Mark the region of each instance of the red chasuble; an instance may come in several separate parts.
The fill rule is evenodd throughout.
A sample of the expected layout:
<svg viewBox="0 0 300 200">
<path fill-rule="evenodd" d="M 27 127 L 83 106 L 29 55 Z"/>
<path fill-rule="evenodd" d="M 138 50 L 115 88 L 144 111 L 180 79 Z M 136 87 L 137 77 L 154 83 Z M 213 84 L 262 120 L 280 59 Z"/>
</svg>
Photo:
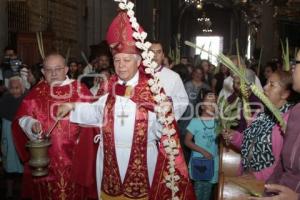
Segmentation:
<svg viewBox="0 0 300 200">
<path fill-rule="evenodd" d="M 165 175 L 168 174 L 168 158 L 162 144 L 167 137 L 163 135 L 158 143 L 159 154 L 158 155 L 157 162 L 153 181 L 151 187 L 149 182 L 147 164 L 147 147 L 148 111 L 153 111 L 153 107 L 155 104 L 152 94 L 148 85 L 148 77 L 140 71 L 139 81 L 138 85 L 135 86 L 131 100 L 137 104 L 136 118 L 130 157 L 129 162 L 124 181 L 122 183 L 119 171 L 115 149 L 114 134 L 114 114 L 115 97 L 113 94 L 113 90 L 120 96 L 124 96 L 129 93 L 125 86 L 117 85 L 117 76 L 113 77 L 110 81 L 109 93 L 104 112 L 106 124 L 103 128 L 104 160 L 103 176 L 101 190 L 102 188 L 102 198 L 111 200 L 116 199 L 128 200 L 131 199 L 138 199 L 142 200 L 146 199 L 153 200 L 169 200 L 172 196 L 171 190 L 166 187 L 165 179 Z M 182 200 L 191 200 L 195 199 L 193 188 L 188 176 L 188 171 L 183 156 L 182 150 L 180 146 L 178 131 L 175 139 L 179 147 L 180 152 L 176 160 L 176 172 L 180 177 L 180 181 L 178 182 L 179 190 L 176 195 Z M 172 126 L 177 129 L 175 119 Z M 117 86 L 114 88 L 111 86 Z"/>
<path fill-rule="evenodd" d="M 12 126 L 13 126 L 13 134 L 16 147 L 21 159 L 24 163 L 24 172 L 22 188 L 22 198 L 43 199 L 59 199 L 74 200 L 87 199 L 87 197 L 96 197 L 95 168 L 96 146 L 93 141 L 95 133 L 95 129 L 89 128 L 83 128 L 71 123 L 67 119 L 59 121 L 57 125 L 51 133 L 51 140 L 52 144 L 49 149 L 50 164 L 49 165 L 49 175 L 42 177 L 32 177 L 29 165 L 28 166 L 29 157 L 28 152 L 25 146 L 28 141 L 27 137 L 18 124 L 18 120 L 24 116 L 30 116 L 40 121 L 45 132 L 55 123 L 55 115 L 58 104 L 65 102 L 81 102 L 88 101 L 90 94 L 87 88 L 74 81 L 68 85 L 50 88 L 46 82 L 42 82 L 32 89 L 22 102 Z"/>
</svg>

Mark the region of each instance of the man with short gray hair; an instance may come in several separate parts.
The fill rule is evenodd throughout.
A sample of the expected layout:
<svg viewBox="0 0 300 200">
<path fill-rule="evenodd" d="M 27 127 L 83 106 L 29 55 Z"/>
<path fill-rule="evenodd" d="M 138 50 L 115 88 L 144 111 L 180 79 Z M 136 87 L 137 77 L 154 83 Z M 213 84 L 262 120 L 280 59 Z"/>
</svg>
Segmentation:
<svg viewBox="0 0 300 200">
<path fill-rule="evenodd" d="M 84 199 L 84 196 L 89 196 L 86 189 L 88 188 L 97 189 L 93 185 L 93 160 L 94 162 L 93 129 L 83 128 L 71 123 L 68 119 L 56 119 L 56 113 L 57 105 L 63 102 L 85 102 L 90 101 L 90 93 L 87 88 L 76 81 L 72 80 L 67 77 L 68 68 L 66 65 L 64 57 L 59 54 L 55 53 L 49 55 L 44 59 L 42 71 L 45 79 L 36 85 L 28 94 L 23 101 L 19 109 L 16 117 L 13 123 L 14 139 L 18 153 L 25 166 L 22 193 L 22 198 L 39 199 L 58 199 L 62 198 L 70 200 L 77 200 Z M 26 147 L 26 143 L 30 140 L 35 140 L 45 136 L 56 122 L 58 123 L 51 132 L 51 145 L 48 150 L 50 159 L 49 167 L 49 173 L 41 177 L 32 177 L 29 165 L 29 156 Z M 85 140 L 89 140 L 89 148 L 84 152 L 77 151 Z M 81 135 L 82 131 L 85 134 Z M 91 166 L 86 166 L 90 163 Z M 82 168 L 86 169 L 83 172 Z"/>
<path fill-rule="evenodd" d="M 111 48 L 116 75 L 111 78 L 108 85 L 108 93 L 102 96 L 95 103 L 69 103 L 61 105 L 58 112 L 59 116 L 63 116 L 71 111 L 70 120 L 75 123 L 100 127 L 101 131 L 95 140 L 99 142 L 99 146 L 97 156 L 97 186 L 99 198 L 103 200 L 122 199 L 128 200 L 133 199 L 167 200 L 172 198 L 172 192 L 166 185 L 164 177 L 168 170 L 168 163 L 170 162 L 164 147 L 163 141 L 165 137 L 162 133 L 162 127 L 155 112 L 156 105 L 148 83 L 150 78 L 143 70 L 141 66 L 141 59 L 139 50 L 135 46 L 135 41 L 132 36 L 133 32 L 128 18 L 126 12 L 120 12 L 114 20 L 108 30 L 107 36 L 107 40 Z M 180 180 L 178 184 L 178 195 L 183 200 L 192 200 L 194 196 L 188 176 L 187 170 L 178 141 L 177 132 L 175 131 L 173 139 L 174 143 L 178 145 L 178 154 L 174 164 L 174 170 L 176 170 Z M 174 119 L 171 125 L 176 126 Z M 177 110 L 174 109 L 176 116 Z"/>
</svg>

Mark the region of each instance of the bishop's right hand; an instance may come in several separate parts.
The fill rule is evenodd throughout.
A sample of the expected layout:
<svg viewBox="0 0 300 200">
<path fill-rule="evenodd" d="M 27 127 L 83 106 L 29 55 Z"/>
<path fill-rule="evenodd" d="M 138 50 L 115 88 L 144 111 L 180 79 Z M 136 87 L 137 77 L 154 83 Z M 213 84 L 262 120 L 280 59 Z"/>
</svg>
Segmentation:
<svg viewBox="0 0 300 200">
<path fill-rule="evenodd" d="M 74 110 L 75 106 L 75 104 L 73 103 L 64 103 L 60 105 L 59 104 L 57 112 L 56 117 L 61 118 L 65 117 L 71 110 Z"/>
<path fill-rule="evenodd" d="M 37 121 L 33 123 L 31 129 L 32 133 L 37 134 L 41 134 L 43 130 L 42 131 L 42 126 L 40 122 L 38 121 Z"/>
</svg>

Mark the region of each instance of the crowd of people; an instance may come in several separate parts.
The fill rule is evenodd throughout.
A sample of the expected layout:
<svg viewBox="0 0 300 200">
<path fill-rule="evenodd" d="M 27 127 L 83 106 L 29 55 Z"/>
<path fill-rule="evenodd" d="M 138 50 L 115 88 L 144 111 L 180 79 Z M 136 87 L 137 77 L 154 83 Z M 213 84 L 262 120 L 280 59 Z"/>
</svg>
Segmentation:
<svg viewBox="0 0 300 200">
<path fill-rule="evenodd" d="M 21 197 L 25 199 L 155 199 L 169 199 L 170 193 L 164 181 L 168 160 L 163 144 L 162 128 L 154 112 L 155 108 L 148 106 L 154 103 L 148 84 L 148 78 L 143 69 L 141 53 L 135 46 L 131 27 L 126 14 L 120 13 L 114 20 L 108 31 L 106 40 L 112 51 L 99 54 L 88 63 L 83 63 L 74 58 L 66 60 L 61 54 L 51 53 L 40 64 L 29 66 L 23 64 L 15 49 L 8 47 L 4 50 L 4 57 L 0 70 L 0 116 L 2 120 L 1 149 L 1 158 L 6 180 L 6 198 L 12 198 L 15 177 L 23 174 L 23 179 Z M 189 199 L 208 200 L 213 198 L 213 188 L 218 183 L 219 165 L 218 143 L 224 141 L 240 149 L 242 159 L 241 166 L 241 173 L 248 174 L 271 185 L 266 185 L 265 197 L 251 199 L 284 199 L 296 200 L 300 199 L 300 159 L 298 151 L 300 146 L 298 115 L 300 115 L 298 93 L 300 89 L 300 51 L 291 66 L 290 71 L 284 71 L 280 61 L 267 62 L 260 73 L 236 55 L 228 56 L 236 66 L 245 69 L 246 80 L 261 89 L 269 100 L 280 112 L 287 126 L 285 131 L 271 112 L 247 87 L 247 92 L 241 89 L 242 79 L 228 69 L 225 65 L 213 66 L 209 60 L 203 60 L 195 66 L 190 58 L 185 57 L 178 63 L 173 63 L 166 53 L 161 42 L 152 40 L 151 50 L 158 65 L 155 70 L 163 87 L 163 91 L 172 103 L 174 116 L 174 127 L 178 125 L 175 141 L 180 143 L 178 157 L 174 162 L 175 170 L 179 175 L 180 181 L 178 188 L 180 199 Z M 58 123 L 51 134 L 52 145 L 49 149 L 50 162 L 48 175 L 43 177 L 32 177 L 26 143 L 30 140 L 35 140 L 50 129 L 57 119 Z M 224 128 L 219 136 L 218 129 L 220 123 L 218 115 L 219 107 L 223 101 L 236 106 L 238 111 L 232 120 L 240 123 Z M 125 39 L 114 36 L 114 32 L 126 33 Z M 199 174 L 197 171 L 201 165 L 207 168 Z M 247 118 L 245 112 L 247 104 L 250 111 Z"/>
</svg>

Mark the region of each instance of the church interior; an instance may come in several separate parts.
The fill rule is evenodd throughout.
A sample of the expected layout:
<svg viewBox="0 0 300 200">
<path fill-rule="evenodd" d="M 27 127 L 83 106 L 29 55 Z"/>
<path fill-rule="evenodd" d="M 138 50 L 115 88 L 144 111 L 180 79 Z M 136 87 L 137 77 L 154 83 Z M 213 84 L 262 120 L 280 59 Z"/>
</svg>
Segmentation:
<svg viewBox="0 0 300 200">
<path fill-rule="evenodd" d="M 214 165 L 205 167 L 215 167 L 214 173 L 218 175 L 215 181 L 205 179 L 199 182 L 192 180 L 197 198 L 205 200 L 243 200 L 252 197 L 263 198 L 267 193 L 264 186 L 277 172 L 275 166 L 285 161 L 286 152 L 283 133 L 280 137 L 281 142 L 275 141 L 273 134 L 280 134 L 280 128 L 274 130 L 280 122 L 272 116 L 272 110 L 269 106 L 261 115 L 254 112 L 251 102 L 256 93 L 249 89 L 252 84 L 263 90 L 267 98 L 273 72 L 279 81 L 289 79 L 282 72 L 289 74 L 290 80 L 295 79 L 295 71 L 300 60 L 300 28 L 300 0 L 131 0 L 137 21 L 147 34 L 147 41 L 160 45 L 163 52 L 163 57 L 160 65 L 177 73 L 180 77 L 188 97 L 189 103 L 193 108 L 206 101 L 207 92 L 215 95 L 217 107 L 226 101 L 226 109 L 222 111 L 227 118 L 235 114 L 239 117 L 229 122 L 223 119 L 218 121 L 220 127 L 217 134 L 216 125 L 210 127 L 205 119 L 196 126 L 204 127 L 203 131 L 213 129 L 215 133 L 214 143 L 216 152 Z M 114 56 L 106 40 L 109 27 L 116 15 L 121 12 L 117 2 L 113 0 L 0 0 L 0 111 L 0 118 L 6 121 L 5 100 L 1 100 L 6 93 L 10 93 L 10 78 L 17 74 L 26 79 L 24 94 L 44 80 L 42 72 L 44 57 L 53 52 L 63 55 L 69 68 L 68 78 L 82 81 L 94 96 L 102 92 L 100 84 L 105 81 L 83 76 L 87 74 L 106 76 L 107 80 L 114 75 Z M 0 124 L 1 129 L 0 176 L 0 199 L 21 199 L 22 171 L 9 172 L 6 165 L 7 153 L 7 135 L 3 120 Z M 196 137 L 192 132 L 190 141 L 186 137 L 190 131 L 191 119 L 196 118 L 188 108 L 178 121 L 179 137 L 187 167 L 191 169 L 191 162 L 195 149 L 190 147 L 190 142 L 196 143 Z M 245 84 L 249 87 L 245 92 L 240 85 L 236 90 L 236 77 L 224 58 L 218 55 L 223 55 L 239 67 L 244 66 L 245 83 L 241 77 L 237 84 Z M 298 162 L 294 176 L 298 178 L 289 189 L 295 193 L 277 199 L 300 200 L 300 162 Z M 244 136 L 238 149 L 234 143 L 236 136 L 226 135 L 228 131 L 238 131 Z M 298 92 L 295 88 L 289 91 L 289 99 L 293 99 L 295 107 L 300 101 Z M 266 117 L 265 121 L 245 119 L 247 115 Z M 277 101 L 282 103 L 285 93 L 280 91 L 274 94 L 283 98 Z M 269 134 L 266 140 L 262 139 L 262 134 Z M 300 141 L 293 143 L 299 149 Z M 201 195 L 207 189 L 211 194 Z M 280 149 L 273 150 L 278 143 Z M 13 139 L 10 135 L 11 145 L 13 145 Z M 199 152 L 206 158 L 205 152 Z M 269 159 L 260 157 L 260 153 Z M 282 112 L 284 106 L 277 110 Z M 281 194 L 275 191 L 272 195 Z M 293 151 L 294 159 L 297 153 Z M 232 94 L 236 99 L 231 100 Z M 284 159 L 280 163 L 277 159 Z M 289 119 L 287 125 L 289 131 Z"/>
</svg>

